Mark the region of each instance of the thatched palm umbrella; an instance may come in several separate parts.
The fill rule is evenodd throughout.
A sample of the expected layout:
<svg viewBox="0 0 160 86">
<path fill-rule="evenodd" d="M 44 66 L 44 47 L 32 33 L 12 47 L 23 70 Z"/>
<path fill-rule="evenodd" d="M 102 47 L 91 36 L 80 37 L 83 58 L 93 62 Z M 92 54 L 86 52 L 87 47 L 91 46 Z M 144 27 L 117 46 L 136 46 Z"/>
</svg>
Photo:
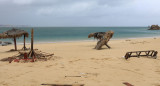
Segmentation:
<svg viewBox="0 0 160 86">
<path fill-rule="evenodd" d="M 16 38 L 18 38 L 24 35 L 24 47 L 23 47 L 25 51 L 26 46 L 25 48 L 25 37 L 28 37 L 29 34 L 27 34 L 29 33 L 23 30 L 13 28 L 13 29 L 7 31 L 0 34 L 0 39 L 13 38 L 15 47 L 15 50 L 17 50 L 16 42 Z"/>
</svg>

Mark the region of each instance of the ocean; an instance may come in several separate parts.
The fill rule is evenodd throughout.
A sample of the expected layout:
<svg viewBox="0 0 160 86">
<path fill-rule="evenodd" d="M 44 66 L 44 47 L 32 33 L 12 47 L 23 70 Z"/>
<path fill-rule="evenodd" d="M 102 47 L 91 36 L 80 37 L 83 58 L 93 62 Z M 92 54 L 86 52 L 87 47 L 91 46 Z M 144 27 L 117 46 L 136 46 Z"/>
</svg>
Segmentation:
<svg viewBox="0 0 160 86">
<path fill-rule="evenodd" d="M 15 27 L 15 28 L 22 29 L 28 32 L 30 37 L 26 38 L 26 42 L 29 43 L 30 43 L 31 29 L 33 28 L 34 30 L 34 42 L 37 43 L 47 43 L 64 42 L 81 41 L 88 41 L 95 40 L 92 38 L 88 38 L 88 34 L 90 33 L 97 32 L 105 32 L 111 30 L 115 32 L 113 36 L 112 40 L 121 39 L 141 38 L 158 37 L 160 36 L 160 30 L 148 30 L 147 31 L 148 27 Z M 0 27 L 0 33 L 7 31 L 8 30 L 13 28 L 11 27 Z M 17 39 L 18 44 L 24 43 L 23 42 L 23 37 Z M 2 41 L 8 41 L 12 42 L 12 39 L 0 39 Z"/>
</svg>

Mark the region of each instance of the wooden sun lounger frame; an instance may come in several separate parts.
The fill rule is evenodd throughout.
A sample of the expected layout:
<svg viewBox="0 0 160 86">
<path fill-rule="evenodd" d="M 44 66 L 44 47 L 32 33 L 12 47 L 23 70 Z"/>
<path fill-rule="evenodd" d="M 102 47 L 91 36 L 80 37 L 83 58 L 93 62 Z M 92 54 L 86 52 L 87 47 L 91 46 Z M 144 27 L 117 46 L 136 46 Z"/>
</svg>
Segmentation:
<svg viewBox="0 0 160 86">
<path fill-rule="evenodd" d="M 139 58 L 141 56 L 145 56 L 150 57 L 148 56 L 153 57 L 156 59 L 157 57 L 158 52 L 154 50 L 148 50 L 146 51 L 137 51 L 127 52 L 125 55 L 125 59 L 127 59 L 131 57 L 138 57 Z M 145 54 L 142 54 L 143 53 Z M 133 54 L 134 54 L 134 55 L 133 56 Z"/>
</svg>

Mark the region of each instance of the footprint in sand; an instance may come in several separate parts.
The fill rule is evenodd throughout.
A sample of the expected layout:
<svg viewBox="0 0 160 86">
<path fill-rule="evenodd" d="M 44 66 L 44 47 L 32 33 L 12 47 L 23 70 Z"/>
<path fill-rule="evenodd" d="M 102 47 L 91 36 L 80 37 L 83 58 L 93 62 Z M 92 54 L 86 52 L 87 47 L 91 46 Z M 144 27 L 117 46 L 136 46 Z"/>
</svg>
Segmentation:
<svg viewBox="0 0 160 86">
<path fill-rule="evenodd" d="M 100 60 L 109 60 L 111 58 L 103 58 Z"/>
<path fill-rule="evenodd" d="M 66 68 L 64 67 L 59 67 L 62 68 Z"/>
<path fill-rule="evenodd" d="M 33 71 L 28 71 L 25 73 L 29 73 Z"/>
<path fill-rule="evenodd" d="M 140 69 L 135 69 L 135 71 L 140 71 Z"/>
<path fill-rule="evenodd" d="M 71 63 L 76 62 L 82 60 L 80 59 L 76 59 L 78 60 L 69 61 L 69 63 Z"/>
<path fill-rule="evenodd" d="M 28 67 L 33 67 L 33 65 L 29 65 Z"/>
<path fill-rule="evenodd" d="M 121 69 L 123 70 L 134 73 L 141 75 L 144 75 L 135 71 L 126 69 Z"/>
<path fill-rule="evenodd" d="M 130 44 L 140 44 L 151 43 L 146 41 L 142 41 L 140 42 L 130 42 Z"/>
<path fill-rule="evenodd" d="M 59 82 L 57 79 L 55 82 Z"/>
<path fill-rule="evenodd" d="M 45 67 L 49 68 L 50 67 L 54 65 L 48 65 Z"/>
<path fill-rule="evenodd" d="M 89 58 L 92 60 L 109 60 L 111 58 L 104 58 L 100 59 L 94 58 Z"/>
<path fill-rule="evenodd" d="M 33 79 L 31 79 L 30 82 L 33 83 L 37 83 L 37 81 Z"/>
<path fill-rule="evenodd" d="M 16 77 L 20 77 L 20 75 L 16 75 Z"/>
<path fill-rule="evenodd" d="M 90 58 L 91 60 L 95 60 L 95 58 Z"/>
<path fill-rule="evenodd" d="M 160 84 L 154 84 L 154 86 L 160 86 Z"/>
<path fill-rule="evenodd" d="M 7 83 L 3 81 L 4 82 L 0 82 L 1 85 L 4 86 L 9 86 L 8 83 Z"/>
<path fill-rule="evenodd" d="M 158 70 L 154 72 L 156 72 L 156 73 L 160 74 L 160 70 Z"/>
</svg>

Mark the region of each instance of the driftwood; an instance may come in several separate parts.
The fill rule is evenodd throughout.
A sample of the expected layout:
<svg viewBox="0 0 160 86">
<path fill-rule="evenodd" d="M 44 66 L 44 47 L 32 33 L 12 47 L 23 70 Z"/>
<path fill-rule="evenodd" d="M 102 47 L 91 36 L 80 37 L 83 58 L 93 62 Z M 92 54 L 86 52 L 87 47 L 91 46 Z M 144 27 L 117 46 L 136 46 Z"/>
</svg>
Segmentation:
<svg viewBox="0 0 160 86">
<path fill-rule="evenodd" d="M 149 50 L 147 51 L 137 51 L 127 52 L 125 56 L 125 59 L 127 59 L 131 57 L 136 57 L 145 56 L 150 57 L 148 56 L 153 57 L 156 59 L 157 57 L 158 52 L 153 50 Z"/>
<path fill-rule="evenodd" d="M 10 64 L 12 61 L 18 62 L 21 61 L 26 62 L 31 61 L 32 63 L 33 60 L 31 56 L 30 58 L 28 54 L 30 50 L 26 50 L 24 51 L 18 51 L 20 52 L 15 55 L 7 58 L 4 58 L 0 60 L 1 61 L 9 61 Z M 35 54 L 36 59 L 35 57 L 34 60 L 35 61 L 45 61 L 50 60 L 53 56 L 54 55 L 52 52 L 52 54 L 40 51 L 41 50 L 35 49 L 34 48 Z"/>
<path fill-rule="evenodd" d="M 84 86 L 84 84 L 40 84 L 42 85 L 55 86 Z"/>
<path fill-rule="evenodd" d="M 81 76 L 64 76 L 67 77 L 83 77 Z"/>
<path fill-rule="evenodd" d="M 10 64 L 12 61 L 19 62 L 20 61 L 27 62 L 31 61 L 29 62 L 40 61 L 45 61 L 50 60 L 53 56 L 55 54 L 52 54 L 40 51 L 38 49 L 34 49 L 35 58 L 29 57 L 29 53 L 28 55 L 29 51 L 19 51 L 19 53 L 13 56 L 6 58 L 0 60 L 3 61 L 9 61 Z"/>
<path fill-rule="evenodd" d="M 109 48 L 112 48 L 107 44 L 112 37 L 114 33 L 113 31 L 109 31 L 105 33 L 103 37 L 103 38 L 98 41 L 96 47 L 95 45 L 95 49 L 100 50 L 101 49 L 103 45 L 105 45 Z"/>
<path fill-rule="evenodd" d="M 127 86 L 135 86 L 127 82 L 122 83 L 125 84 Z"/>
</svg>

